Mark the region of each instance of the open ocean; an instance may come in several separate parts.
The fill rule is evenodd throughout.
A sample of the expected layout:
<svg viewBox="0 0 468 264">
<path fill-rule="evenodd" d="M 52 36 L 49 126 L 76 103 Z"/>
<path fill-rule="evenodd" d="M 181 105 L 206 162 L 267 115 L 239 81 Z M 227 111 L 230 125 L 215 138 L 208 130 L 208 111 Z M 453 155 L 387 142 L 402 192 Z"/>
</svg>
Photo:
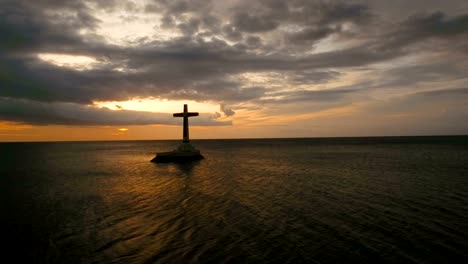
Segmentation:
<svg viewBox="0 0 468 264">
<path fill-rule="evenodd" d="M 5 263 L 132 263 L 429 263 L 468 263 L 468 136 L 446 137 L 317 138 L 313 139 L 192 140 L 205 157 L 202 161 L 183 165 L 150 163 L 155 153 L 174 149 L 179 141 L 64 142 L 60 143 L 0 143 L 1 217 L 3 261 L 10 255 L 14 261 Z"/>
</svg>

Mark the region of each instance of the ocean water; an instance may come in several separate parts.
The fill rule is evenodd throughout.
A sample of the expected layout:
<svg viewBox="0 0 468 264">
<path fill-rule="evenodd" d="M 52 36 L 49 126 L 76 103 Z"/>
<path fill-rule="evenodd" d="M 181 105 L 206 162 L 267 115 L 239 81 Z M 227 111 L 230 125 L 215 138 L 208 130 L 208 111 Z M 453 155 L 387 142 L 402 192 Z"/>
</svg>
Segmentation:
<svg viewBox="0 0 468 264">
<path fill-rule="evenodd" d="M 16 262 L 39 263 L 468 263 L 468 137 L 455 137 L 336 138 L 320 139 L 204 140 L 191 141 L 205 155 L 205 160 L 189 164 L 154 164 L 149 162 L 156 152 L 171 150 L 177 145 L 177 141 L 71 142 L 59 143 L 0 143 L 0 169 L 2 210 L 2 250 Z"/>
</svg>

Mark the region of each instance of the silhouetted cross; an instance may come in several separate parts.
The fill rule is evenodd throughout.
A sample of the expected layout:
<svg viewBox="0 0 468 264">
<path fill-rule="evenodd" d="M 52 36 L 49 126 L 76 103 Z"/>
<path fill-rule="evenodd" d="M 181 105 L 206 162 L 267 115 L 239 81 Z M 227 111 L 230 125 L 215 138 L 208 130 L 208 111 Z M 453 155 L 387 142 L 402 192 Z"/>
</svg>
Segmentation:
<svg viewBox="0 0 468 264">
<path fill-rule="evenodd" d="M 200 114 L 197 112 L 188 112 L 188 109 L 187 104 L 184 104 L 184 112 L 182 113 L 175 113 L 174 112 L 173 117 L 183 117 L 183 142 L 189 142 L 189 138 L 188 117 L 198 116 Z"/>
</svg>

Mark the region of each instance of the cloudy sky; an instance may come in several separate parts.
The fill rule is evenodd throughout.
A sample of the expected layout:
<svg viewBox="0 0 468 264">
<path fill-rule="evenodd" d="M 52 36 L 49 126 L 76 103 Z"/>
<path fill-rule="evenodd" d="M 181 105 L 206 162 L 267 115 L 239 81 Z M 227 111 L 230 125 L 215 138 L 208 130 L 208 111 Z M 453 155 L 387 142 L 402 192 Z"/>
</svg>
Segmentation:
<svg viewBox="0 0 468 264">
<path fill-rule="evenodd" d="M 200 112 L 200 117 L 190 118 L 192 138 L 314 137 L 404 135 L 468 134 L 468 2 L 464 0 L 377 0 L 371 1 L 253 0 L 94 0 L 0 0 L 0 141 L 158 139 L 177 138 L 181 136 L 181 119 L 172 117 L 173 112 L 182 110 L 182 104 L 189 103 L 189 110 Z"/>
</svg>

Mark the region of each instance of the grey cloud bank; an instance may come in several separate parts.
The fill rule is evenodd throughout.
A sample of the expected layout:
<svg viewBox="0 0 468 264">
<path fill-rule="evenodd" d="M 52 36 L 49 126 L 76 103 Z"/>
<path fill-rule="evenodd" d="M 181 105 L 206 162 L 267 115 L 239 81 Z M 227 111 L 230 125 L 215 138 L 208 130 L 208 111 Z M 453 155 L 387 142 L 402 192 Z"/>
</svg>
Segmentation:
<svg viewBox="0 0 468 264">
<path fill-rule="evenodd" d="M 0 99 L 0 119 L 8 121 L 20 121 L 24 123 L 36 125 L 80 125 L 84 126 L 97 125 L 144 125 L 155 124 L 178 125 L 180 122 L 167 113 L 158 113 L 142 111 L 122 110 L 117 111 L 106 108 L 101 108 L 71 103 L 48 103 L 26 100 Z M 220 121 L 216 120 L 217 116 L 206 113 L 201 113 L 199 117 L 191 121 L 191 124 L 197 126 L 218 126 L 231 125 L 231 121 Z"/>
</svg>

